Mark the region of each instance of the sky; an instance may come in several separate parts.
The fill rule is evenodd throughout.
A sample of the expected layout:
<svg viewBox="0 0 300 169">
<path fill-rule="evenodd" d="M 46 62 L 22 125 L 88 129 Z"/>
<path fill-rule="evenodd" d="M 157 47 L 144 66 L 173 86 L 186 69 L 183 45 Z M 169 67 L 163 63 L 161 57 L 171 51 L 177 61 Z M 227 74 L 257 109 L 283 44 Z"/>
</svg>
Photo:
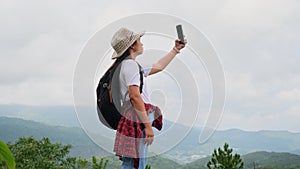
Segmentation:
<svg viewBox="0 0 300 169">
<path fill-rule="evenodd" d="M 86 1 L 70 0 L 62 1 L 58 0 L 46 1 L 30 0 L 26 1 L 2 0 L 0 4 L 0 21 L 1 25 L 0 38 L 0 94 L 0 104 L 49 105 L 73 105 L 73 76 L 79 56 L 90 38 L 97 32 L 109 24 L 124 17 L 145 13 L 160 13 L 175 16 L 192 24 L 206 36 L 215 48 L 222 64 L 226 83 L 226 98 L 224 111 L 218 129 L 223 130 L 233 128 L 253 131 L 258 130 L 286 130 L 294 132 L 300 132 L 300 69 L 299 65 L 300 61 L 300 2 L 296 0 L 226 0 L 220 1 L 214 0 L 184 1 L 180 0 L 150 1 L 117 0 L 113 1 Z M 199 124 L 204 124 L 205 118 L 198 117 Z M 164 93 L 157 92 L 152 95 L 158 97 Z M 147 41 L 145 36 L 145 47 Z"/>
</svg>

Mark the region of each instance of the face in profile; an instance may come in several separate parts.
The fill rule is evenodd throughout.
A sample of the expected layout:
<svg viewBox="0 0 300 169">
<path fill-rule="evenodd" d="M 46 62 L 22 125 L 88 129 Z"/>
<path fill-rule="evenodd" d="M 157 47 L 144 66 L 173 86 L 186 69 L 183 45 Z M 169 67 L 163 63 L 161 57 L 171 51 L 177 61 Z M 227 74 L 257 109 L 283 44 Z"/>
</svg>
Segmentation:
<svg viewBox="0 0 300 169">
<path fill-rule="evenodd" d="M 138 55 L 142 54 L 144 49 L 143 48 L 143 43 L 141 42 L 141 38 L 139 38 L 135 41 L 137 42 L 133 45 L 132 44 L 132 49 L 133 49 L 136 55 Z"/>
</svg>

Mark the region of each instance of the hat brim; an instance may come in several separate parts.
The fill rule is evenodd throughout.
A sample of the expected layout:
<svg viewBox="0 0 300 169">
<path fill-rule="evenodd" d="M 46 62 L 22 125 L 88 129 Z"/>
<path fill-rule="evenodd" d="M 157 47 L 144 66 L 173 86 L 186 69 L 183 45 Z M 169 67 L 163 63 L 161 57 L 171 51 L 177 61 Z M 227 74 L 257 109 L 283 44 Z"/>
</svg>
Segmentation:
<svg viewBox="0 0 300 169">
<path fill-rule="evenodd" d="M 142 31 L 144 32 L 140 32 L 139 34 L 134 35 L 134 36 L 130 42 L 128 44 L 126 48 L 124 48 L 124 50 L 118 53 L 115 51 L 114 52 L 112 56 L 112 59 L 115 59 L 119 57 L 123 54 L 124 54 L 125 51 L 133 44 L 134 44 L 134 43 L 138 38 L 142 37 L 145 33 L 145 31 Z"/>
</svg>

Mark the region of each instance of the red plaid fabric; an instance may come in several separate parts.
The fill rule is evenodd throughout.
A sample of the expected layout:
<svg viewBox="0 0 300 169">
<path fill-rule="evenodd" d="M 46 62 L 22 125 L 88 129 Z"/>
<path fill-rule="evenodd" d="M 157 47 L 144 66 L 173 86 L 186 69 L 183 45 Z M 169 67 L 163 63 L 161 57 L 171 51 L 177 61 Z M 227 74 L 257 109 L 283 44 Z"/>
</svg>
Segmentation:
<svg viewBox="0 0 300 169">
<path fill-rule="evenodd" d="M 114 147 L 114 151 L 116 155 L 121 157 L 123 156 L 130 157 L 135 159 L 135 161 L 138 160 L 139 156 L 140 139 L 143 137 L 142 131 L 144 128 L 144 126 L 140 121 L 136 112 L 130 102 L 125 102 L 122 107 L 123 116 L 120 121 L 117 130 L 116 134 Z M 150 104 L 145 104 L 147 115 L 149 115 L 149 113 L 155 113 L 154 116 L 154 120 L 152 124 L 152 126 L 160 130 L 162 129 L 162 114 L 160 109 L 156 106 L 154 106 Z M 135 166 L 136 168 L 136 163 Z"/>
</svg>

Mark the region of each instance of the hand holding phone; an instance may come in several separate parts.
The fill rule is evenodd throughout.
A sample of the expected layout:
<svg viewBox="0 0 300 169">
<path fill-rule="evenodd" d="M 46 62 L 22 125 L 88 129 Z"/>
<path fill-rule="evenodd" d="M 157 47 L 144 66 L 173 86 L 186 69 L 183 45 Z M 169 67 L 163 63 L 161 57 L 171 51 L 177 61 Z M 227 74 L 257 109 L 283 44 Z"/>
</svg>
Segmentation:
<svg viewBox="0 0 300 169">
<path fill-rule="evenodd" d="M 182 25 L 178 25 L 176 26 L 177 34 L 181 44 L 185 44 L 184 39 L 183 30 L 182 29 Z"/>
</svg>

